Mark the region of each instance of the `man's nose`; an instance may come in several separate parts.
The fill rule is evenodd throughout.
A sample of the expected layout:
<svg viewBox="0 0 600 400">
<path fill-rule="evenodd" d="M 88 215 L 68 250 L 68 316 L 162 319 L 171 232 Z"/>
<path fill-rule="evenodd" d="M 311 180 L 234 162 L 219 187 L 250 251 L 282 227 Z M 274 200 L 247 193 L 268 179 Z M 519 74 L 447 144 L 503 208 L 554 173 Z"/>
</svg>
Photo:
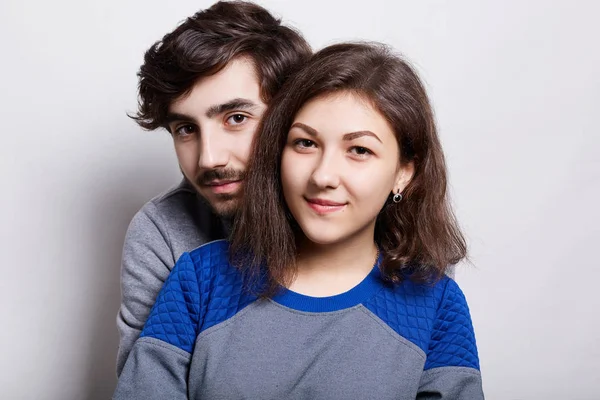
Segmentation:
<svg viewBox="0 0 600 400">
<path fill-rule="evenodd" d="M 228 141 L 217 132 L 212 131 L 202 131 L 200 140 L 198 141 L 199 151 L 199 157 L 198 164 L 201 169 L 212 169 L 224 167 L 228 164 L 230 151 L 228 148 Z"/>
</svg>

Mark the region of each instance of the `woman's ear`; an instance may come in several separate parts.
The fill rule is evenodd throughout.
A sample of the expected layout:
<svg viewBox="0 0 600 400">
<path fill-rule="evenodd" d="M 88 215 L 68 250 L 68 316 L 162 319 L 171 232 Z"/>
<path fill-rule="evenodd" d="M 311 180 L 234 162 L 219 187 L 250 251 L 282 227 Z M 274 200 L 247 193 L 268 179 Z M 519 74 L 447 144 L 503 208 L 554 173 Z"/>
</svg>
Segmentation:
<svg viewBox="0 0 600 400">
<path fill-rule="evenodd" d="M 410 182 L 414 175 L 414 163 L 415 162 L 411 161 L 400 165 L 400 167 L 396 176 L 396 181 L 395 185 L 393 189 L 393 193 L 402 193 L 403 191 Z"/>
</svg>

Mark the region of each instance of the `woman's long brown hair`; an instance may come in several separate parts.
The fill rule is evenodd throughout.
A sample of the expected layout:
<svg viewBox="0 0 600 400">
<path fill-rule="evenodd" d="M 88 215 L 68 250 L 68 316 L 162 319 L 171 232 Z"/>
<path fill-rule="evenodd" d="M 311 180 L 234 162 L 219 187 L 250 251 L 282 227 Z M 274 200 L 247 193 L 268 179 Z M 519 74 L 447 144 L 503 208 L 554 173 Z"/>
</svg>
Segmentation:
<svg viewBox="0 0 600 400">
<path fill-rule="evenodd" d="M 280 93 L 273 99 L 256 136 L 244 186 L 244 200 L 235 221 L 232 236 L 232 262 L 250 277 L 266 277 L 265 285 L 260 289 L 261 295 L 270 296 L 281 286 L 290 284 L 296 273 L 296 224 L 284 201 L 280 175 L 281 158 L 290 127 L 296 114 L 306 102 L 319 96 L 344 91 L 358 95 L 370 102 L 395 130 L 403 163 L 413 161 L 415 169 L 414 176 L 403 192 L 403 200 L 398 204 L 388 201 L 380 213 L 376 223 L 375 238 L 384 256 L 381 266 L 382 276 L 394 282 L 410 279 L 419 282 L 434 282 L 442 276 L 449 265 L 457 263 L 466 256 L 466 243 L 450 206 L 447 194 L 447 176 L 445 160 L 437 132 L 432 109 L 421 80 L 410 65 L 383 45 L 375 43 L 348 43 L 329 46 L 318 52 L 294 77 L 287 81 Z"/>
</svg>

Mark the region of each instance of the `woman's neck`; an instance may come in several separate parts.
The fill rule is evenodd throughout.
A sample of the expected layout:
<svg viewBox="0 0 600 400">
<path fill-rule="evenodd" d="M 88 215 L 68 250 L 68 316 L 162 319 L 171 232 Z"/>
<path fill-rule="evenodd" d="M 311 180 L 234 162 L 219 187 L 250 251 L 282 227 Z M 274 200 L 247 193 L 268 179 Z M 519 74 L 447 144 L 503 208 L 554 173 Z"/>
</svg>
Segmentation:
<svg viewBox="0 0 600 400">
<path fill-rule="evenodd" d="M 363 280 L 371 271 L 376 260 L 378 251 L 373 239 L 373 233 L 368 231 L 339 243 L 322 245 L 311 242 L 304 237 L 298 244 L 297 271 L 297 276 L 288 289 L 308 296 L 321 297 L 336 295 L 351 289 Z"/>
</svg>

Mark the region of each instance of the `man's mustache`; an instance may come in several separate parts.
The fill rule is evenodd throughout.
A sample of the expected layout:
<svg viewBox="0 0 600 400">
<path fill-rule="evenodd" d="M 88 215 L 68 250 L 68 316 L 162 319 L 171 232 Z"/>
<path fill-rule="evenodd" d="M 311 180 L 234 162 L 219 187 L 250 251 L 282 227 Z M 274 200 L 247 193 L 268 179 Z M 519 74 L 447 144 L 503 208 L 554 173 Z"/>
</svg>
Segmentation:
<svg viewBox="0 0 600 400">
<path fill-rule="evenodd" d="M 230 169 L 221 168 L 219 169 L 215 169 L 207 170 L 201 173 L 196 179 L 197 184 L 201 186 L 211 185 L 210 184 L 215 181 L 237 181 L 245 179 L 245 171 Z"/>
</svg>

